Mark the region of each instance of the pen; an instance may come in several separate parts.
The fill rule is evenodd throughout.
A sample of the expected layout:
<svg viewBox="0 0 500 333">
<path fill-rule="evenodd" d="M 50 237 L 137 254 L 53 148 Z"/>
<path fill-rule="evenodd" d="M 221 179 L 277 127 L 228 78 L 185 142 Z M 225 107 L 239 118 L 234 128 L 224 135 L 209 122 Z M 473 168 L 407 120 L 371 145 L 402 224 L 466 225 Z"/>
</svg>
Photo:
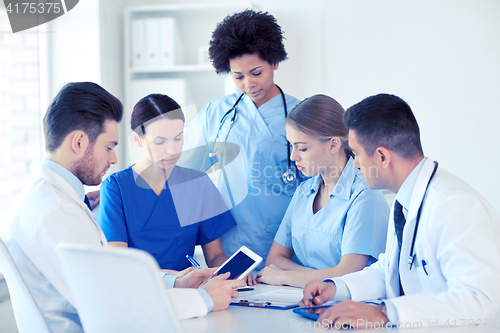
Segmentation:
<svg viewBox="0 0 500 333">
<path fill-rule="evenodd" d="M 425 260 L 422 260 L 422 266 L 424 271 L 426 275 L 429 275 L 425 267 L 427 264 Z"/>
<path fill-rule="evenodd" d="M 315 295 L 310 295 L 308 299 L 312 304 L 315 304 L 314 299 L 315 297 L 319 295 L 316 291 Z"/>
<path fill-rule="evenodd" d="M 201 266 L 192 256 L 188 255 L 186 255 L 187 260 L 191 263 L 193 267 L 200 268 L 201 268 Z"/>
</svg>

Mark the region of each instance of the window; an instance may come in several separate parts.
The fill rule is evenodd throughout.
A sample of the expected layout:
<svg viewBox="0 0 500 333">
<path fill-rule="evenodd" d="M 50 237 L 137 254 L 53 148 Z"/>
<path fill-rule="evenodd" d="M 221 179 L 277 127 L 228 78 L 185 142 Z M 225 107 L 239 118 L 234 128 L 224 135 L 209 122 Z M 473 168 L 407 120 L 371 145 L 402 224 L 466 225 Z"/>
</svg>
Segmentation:
<svg viewBox="0 0 500 333">
<path fill-rule="evenodd" d="M 7 14 L 3 8 L 0 11 L 0 127 L 0 230 L 4 223 L 7 211 L 32 175 L 36 173 L 42 156 L 41 120 L 40 103 L 39 62 L 39 42 L 38 29 L 31 29 L 25 32 L 12 34 Z"/>
</svg>

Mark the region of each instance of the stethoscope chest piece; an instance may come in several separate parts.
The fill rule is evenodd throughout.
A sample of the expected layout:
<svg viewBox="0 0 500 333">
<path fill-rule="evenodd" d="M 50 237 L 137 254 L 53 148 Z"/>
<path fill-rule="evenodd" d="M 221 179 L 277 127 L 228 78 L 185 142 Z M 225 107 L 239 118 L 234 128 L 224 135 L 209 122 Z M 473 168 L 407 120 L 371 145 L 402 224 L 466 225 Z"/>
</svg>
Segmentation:
<svg viewBox="0 0 500 333">
<path fill-rule="evenodd" d="M 291 183 L 295 181 L 296 177 L 295 173 L 290 169 L 288 169 L 282 176 L 283 182 L 286 184 Z"/>
</svg>

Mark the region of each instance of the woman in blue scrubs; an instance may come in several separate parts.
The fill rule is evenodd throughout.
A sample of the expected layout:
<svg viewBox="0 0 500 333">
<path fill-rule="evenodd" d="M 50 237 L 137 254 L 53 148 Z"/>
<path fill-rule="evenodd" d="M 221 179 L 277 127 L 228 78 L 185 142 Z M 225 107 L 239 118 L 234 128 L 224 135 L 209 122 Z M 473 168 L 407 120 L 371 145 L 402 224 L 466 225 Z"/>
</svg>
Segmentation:
<svg viewBox="0 0 500 333">
<path fill-rule="evenodd" d="M 228 257 L 223 252 L 220 240 L 220 236 L 235 226 L 235 222 L 215 186 L 206 174 L 197 171 L 176 166 L 183 147 L 184 116 L 180 106 L 168 96 L 157 94 L 151 94 L 140 100 L 134 107 L 131 119 L 134 143 L 144 151 L 138 163 L 108 177 L 102 184 L 100 191 L 101 202 L 97 218 L 110 246 L 132 247 L 147 251 L 158 261 L 160 268 L 167 270 L 180 271 L 191 266 L 185 255 L 194 255 L 195 245 L 201 245 L 209 268 L 221 265 Z"/>
<path fill-rule="evenodd" d="M 271 14 L 247 10 L 225 18 L 214 31 L 210 42 L 209 55 L 217 73 L 230 73 L 236 85 L 241 92 L 222 97 L 207 104 L 198 115 L 201 127 L 198 133 L 189 132 L 190 147 L 204 147 L 207 163 L 194 167 L 205 172 L 210 166 L 224 158 L 224 151 L 217 148 L 227 143 L 227 147 L 237 146 L 238 157 L 224 169 L 220 168 L 217 185 L 238 225 L 222 236 L 222 244 L 225 254 L 230 255 L 244 244 L 263 258 L 262 268 L 277 230 L 289 203 L 301 179 L 297 177 L 290 182 L 284 183 L 283 174 L 288 171 L 289 162 L 285 128 L 286 111 L 292 110 L 299 100 L 282 92 L 274 82 L 274 72 L 287 56 L 283 43 L 281 28 Z M 186 165 L 192 166 L 197 157 L 193 157 L 188 160 Z M 295 173 L 295 167 L 291 164 L 291 171 Z"/>
<path fill-rule="evenodd" d="M 309 281 L 339 276 L 362 269 L 375 261 L 385 248 L 389 208 L 382 192 L 370 190 L 361 176 L 360 171 L 353 166 L 353 158 L 347 142 L 348 132 L 343 123 L 344 108 L 332 98 L 324 95 L 316 95 L 302 101 L 288 116 L 286 127 L 287 138 L 293 147 L 292 159 L 300 171 L 309 178 L 300 185 L 293 197 L 280 226 L 267 259 L 266 266 L 258 275 L 256 280 L 263 283 L 304 287 Z M 295 254 L 301 264 L 295 263 L 290 259 Z"/>
</svg>

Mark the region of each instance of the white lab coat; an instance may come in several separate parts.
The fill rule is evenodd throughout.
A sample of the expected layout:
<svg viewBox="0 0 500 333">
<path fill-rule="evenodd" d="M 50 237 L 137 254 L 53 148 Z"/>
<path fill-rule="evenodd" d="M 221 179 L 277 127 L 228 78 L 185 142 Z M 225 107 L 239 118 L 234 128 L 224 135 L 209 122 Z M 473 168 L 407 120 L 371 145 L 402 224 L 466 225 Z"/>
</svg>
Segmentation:
<svg viewBox="0 0 500 333">
<path fill-rule="evenodd" d="M 48 324 L 54 332 L 81 332 L 82 328 L 70 293 L 55 252 L 56 245 L 60 243 L 72 243 L 93 244 L 97 246 L 102 246 L 107 244 L 105 237 L 95 220 L 91 212 L 76 192 L 66 180 L 48 167 L 42 166 L 37 176 L 26 186 L 8 215 L 9 226 L 3 238 L 10 252 Z M 174 298 L 177 312 L 182 319 L 197 316 L 204 316 L 207 312 L 207 307 L 202 297 L 196 290 L 190 289 L 169 291 Z"/>
<path fill-rule="evenodd" d="M 484 198 L 466 183 L 439 167 L 429 186 L 424 202 L 414 248 L 416 256 L 413 267 L 410 271 L 408 261 L 418 209 L 422 201 L 427 184 L 435 164 L 428 158 L 419 173 L 412 196 L 404 230 L 400 263 L 401 281 L 406 296 L 399 297 L 398 266 L 398 242 L 395 234 L 392 207 L 388 230 L 386 252 L 380 255 L 378 262 L 360 272 L 350 274 L 338 279 L 343 280 L 349 289 L 352 300 L 386 299 L 387 306 L 395 308 L 400 323 L 422 323 L 424 327 L 431 325 L 462 325 L 464 320 L 482 320 L 495 318 L 500 307 L 500 215 Z M 425 270 L 422 264 L 422 260 L 426 261 Z"/>
</svg>

